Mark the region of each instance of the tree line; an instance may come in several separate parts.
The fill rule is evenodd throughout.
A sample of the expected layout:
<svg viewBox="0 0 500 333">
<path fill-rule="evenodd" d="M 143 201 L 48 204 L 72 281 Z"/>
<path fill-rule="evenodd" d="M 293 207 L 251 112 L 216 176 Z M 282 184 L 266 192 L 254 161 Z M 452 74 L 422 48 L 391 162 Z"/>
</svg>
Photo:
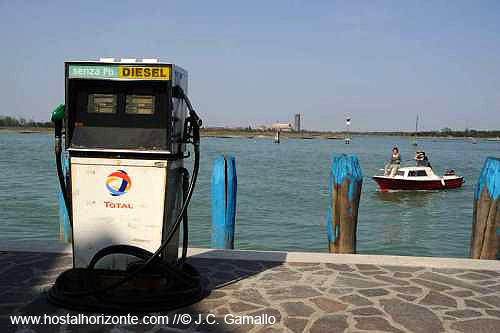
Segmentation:
<svg viewBox="0 0 500 333">
<path fill-rule="evenodd" d="M 466 129 L 461 131 L 448 128 L 444 128 L 438 131 L 419 131 L 417 135 L 420 137 L 473 137 L 481 138 L 494 137 L 500 137 L 500 130 L 482 130 Z M 39 128 L 49 128 L 53 127 L 53 123 L 49 121 L 45 122 L 37 122 L 32 119 L 28 120 L 22 117 L 0 116 L 0 127 Z M 414 136 L 415 132 L 391 131 L 370 131 L 362 132 L 351 131 L 350 134 L 371 135 L 409 136 Z M 235 131 L 233 130 L 258 132 L 250 126 L 242 128 L 205 128 L 206 131 L 220 130 Z M 338 132 L 320 132 L 303 130 L 302 133 L 321 133 L 346 134 L 346 131 Z M 266 131 L 273 131 L 270 128 Z"/>
<path fill-rule="evenodd" d="M 485 138 L 500 137 L 500 130 L 475 130 L 471 129 L 459 130 L 454 130 L 447 128 L 437 131 L 419 131 L 416 135 L 419 137 L 464 137 Z M 365 135 L 378 135 L 401 136 L 415 136 L 415 132 L 391 131 L 369 131 L 367 132 L 352 132 L 350 133 Z"/>
<path fill-rule="evenodd" d="M 31 119 L 29 120 L 26 119 L 21 117 L 1 116 L 0 117 L 0 127 L 23 127 L 21 128 L 39 127 L 48 128 L 53 127 L 53 123 L 49 121 L 45 122 L 37 122 Z"/>
</svg>

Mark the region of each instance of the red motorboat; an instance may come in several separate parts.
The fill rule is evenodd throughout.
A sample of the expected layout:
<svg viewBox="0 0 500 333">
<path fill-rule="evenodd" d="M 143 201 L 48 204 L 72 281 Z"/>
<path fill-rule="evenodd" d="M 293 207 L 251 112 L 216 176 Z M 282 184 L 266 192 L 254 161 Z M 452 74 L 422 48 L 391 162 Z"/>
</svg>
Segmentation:
<svg viewBox="0 0 500 333">
<path fill-rule="evenodd" d="M 412 191 L 417 190 L 438 190 L 458 188 L 462 186 L 464 182 L 463 176 L 457 176 L 453 170 L 448 170 L 444 176 L 437 176 L 430 167 L 415 166 L 413 167 L 407 167 L 399 168 L 397 172 L 394 176 L 373 176 L 374 181 L 377 183 L 381 191 L 398 190 L 408 190 Z"/>
</svg>

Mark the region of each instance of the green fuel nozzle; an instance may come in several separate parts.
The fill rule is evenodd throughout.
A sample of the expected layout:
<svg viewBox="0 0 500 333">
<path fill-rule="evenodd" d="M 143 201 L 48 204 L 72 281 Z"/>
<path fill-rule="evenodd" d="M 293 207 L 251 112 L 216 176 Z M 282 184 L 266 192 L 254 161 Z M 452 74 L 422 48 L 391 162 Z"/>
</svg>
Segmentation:
<svg viewBox="0 0 500 333">
<path fill-rule="evenodd" d="M 54 124 L 55 130 L 54 129 L 54 134 L 56 139 L 55 146 L 56 153 L 58 152 L 60 153 L 62 148 L 61 145 L 62 129 L 63 121 L 65 113 L 65 108 L 64 104 L 60 104 L 60 105 L 56 107 L 53 111 L 51 115 L 51 120 Z"/>
<path fill-rule="evenodd" d="M 53 111 L 51 115 L 51 121 L 55 123 L 59 121 L 62 122 L 65 112 L 65 108 L 64 104 L 60 104 L 60 105 L 56 107 Z"/>
</svg>

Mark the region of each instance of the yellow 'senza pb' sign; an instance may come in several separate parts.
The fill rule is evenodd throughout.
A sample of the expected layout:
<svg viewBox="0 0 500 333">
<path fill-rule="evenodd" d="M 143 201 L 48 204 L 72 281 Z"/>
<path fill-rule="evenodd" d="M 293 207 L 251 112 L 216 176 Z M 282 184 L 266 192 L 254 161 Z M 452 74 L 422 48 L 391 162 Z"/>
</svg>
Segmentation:
<svg viewBox="0 0 500 333">
<path fill-rule="evenodd" d="M 170 67 L 162 67 L 158 66 L 152 67 L 127 66 L 126 66 L 118 66 L 118 77 L 121 79 L 158 80 L 170 80 Z"/>
</svg>

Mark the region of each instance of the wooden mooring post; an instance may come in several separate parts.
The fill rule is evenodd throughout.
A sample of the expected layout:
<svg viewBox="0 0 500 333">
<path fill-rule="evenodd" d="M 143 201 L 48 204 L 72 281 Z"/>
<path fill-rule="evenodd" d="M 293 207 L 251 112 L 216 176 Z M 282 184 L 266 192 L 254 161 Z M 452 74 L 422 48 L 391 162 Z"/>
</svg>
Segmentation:
<svg viewBox="0 0 500 333">
<path fill-rule="evenodd" d="M 356 156 L 349 156 L 344 154 L 333 157 L 329 182 L 330 204 L 327 221 L 327 230 L 330 253 L 356 253 L 356 239 L 358 210 L 362 185 L 362 171 Z"/>
<path fill-rule="evenodd" d="M 499 240 L 497 234 L 500 224 L 500 159 L 491 157 L 488 157 L 484 163 L 474 195 L 474 200 L 471 245 L 471 257 L 474 259 L 497 259 L 497 252 L 500 248 Z"/>
<path fill-rule="evenodd" d="M 212 215 L 212 225 L 211 244 L 212 248 L 227 249 L 234 249 L 235 218 L 236 214 L 237 175 L 236 172 L 235 157 L 222 155 L 215 159 L 213 165 L 211 189 L 211 199 L 212 205 L 211 209 Z"/>
</svg>

